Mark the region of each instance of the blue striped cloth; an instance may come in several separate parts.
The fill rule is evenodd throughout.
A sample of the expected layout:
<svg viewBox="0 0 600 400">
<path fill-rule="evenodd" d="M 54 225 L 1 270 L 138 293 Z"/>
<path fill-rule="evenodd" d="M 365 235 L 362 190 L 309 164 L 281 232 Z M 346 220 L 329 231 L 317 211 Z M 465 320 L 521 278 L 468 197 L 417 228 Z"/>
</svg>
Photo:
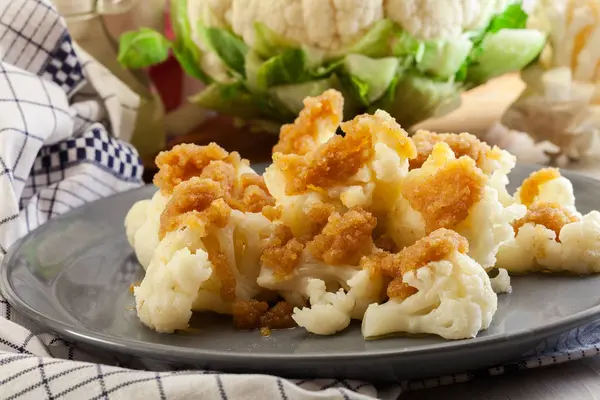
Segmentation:
<svg viewBox="0 0 600 400">
<path fill-rule="evenodd" d="M 139 101 L 136 96 L 71 40 L 63 20 L 48 0 L 0 0 L 0 194 L 0 258 L 14 241 L 54 216 L 91 201 L 141 185 L 142 167 L 136 151 L 127 142 L 131 135 Z M 0 399 L 170 399 L 352 399 L 396 399 L 406 391 L 467 381 L 483 376 L 495 375 L 569 361 L 599 354 L 600 323 L 594 323 L 567 333 L 534 349 L 518 363 L 383 388 L 364 382 L 326 379 L 300 380 L 283 379 L 275 376 L 222 374 L 208 371 L 182 371 L 173 366 L 110 354 L 94 355 L 84 353 L 72 344 L 40 328 L 20 315 L 0 296 Z"/>
</svg>

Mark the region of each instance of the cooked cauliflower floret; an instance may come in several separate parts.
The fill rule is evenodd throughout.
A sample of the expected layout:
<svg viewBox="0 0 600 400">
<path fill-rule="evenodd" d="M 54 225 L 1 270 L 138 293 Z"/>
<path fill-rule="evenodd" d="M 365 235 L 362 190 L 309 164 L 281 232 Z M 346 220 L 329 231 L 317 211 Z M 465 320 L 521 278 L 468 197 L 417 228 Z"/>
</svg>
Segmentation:
<svg viewBox="0 0 600 400">
<path fill-rule="evenodd" d="M 160 332 L 168 333 L 178 330 L 187 328 L 192 314 L 192 309 L 200 287 L 209 279 L 213 272 L 206 252 L 200 249 L 196 249 L 192 252 L 188 247 L 191 241 L 195 241 L 194 237 L 188 231 L 180 230 L 169 233 L 157 246 L 153 258 L 148 267 L 144 278 L 140 285 L 134 288 L 137 314 L 141 321 L 150 328 Z"/>
<path fill-rule="evenodd" d="M 524 273 L 540 271 L 559 272 L 571 272 L 577 274 L 587 274 L 600 272 L 600 213 L 594 210 L 581 218 L 560 204 L 536 202 L 532 205 L 526 216 L 515 224 L 517 234 L 515 238 L 503 244 L 499 250 L 497 266 L 505 268 L 512 273 Z"/>
<path fill-rule="evenodd" d="M 142 267 L 146 270 L 152 259 L 153 254 L 159 243 L 158 232 L 160 224 L 160 216 L 168 200 L 168 198 L 159 191 L 150 199 L 141 200 L 135 203 L 127 214 L 125 221 L 126 233 L 128 241 L 134 250 L 137 258 Z"/>
<path fill-rule="evenodd" d="M 511 280 L 507 270 L 502 268 L 498 269 L 498 274 L 494 277 L 490 279 L 494 292 L 498 294 L 505 293 L 511 293 L 512 291 Z"/>
<path fill-rule="evenodd" d="M 502 150 L 496 146 L 491 147 L 486 143 L 480 140 L 475 136 L 468 133 L 453 134 L 445 133 L 440 134 L 424 130 L 418 130 L 412 137 L 417 149 L 417 157 L 409 161 L 411 169 L 420 168 L 431 154 L 435 145 L 440 142 L 446 142 L 457 158 L 467 156 L 475 160 L 477 167 L 485 174 L 489 177 L 489 185 L 497 191 L 500 202 L 505 206 L 507 206 L 515 202 L 513 198 L 507 191 L 506 186 L 508 183 L 508 175 L 516 164 L 516 157 L 505 150 Z"/>
<path fill-rule="evenodd" d="M 420 168 L 412 169 L 402 182 L 401 194 L 389 219 L 388 233 L 400 247 L 409 246 L 419 239 L 439 228 L 452 229 L 469 239 L 469 255 L 485 268 L 493 267 L 495 261 L 495 255 L 499 246 L 514 236 L 510 223 L 525 214 L 526 208 L 518 203 L 504 207 L 499 199 L 497 190 L 489 185 L 490 179 L 476 164 L 476 160 L 469 156 L 456 157 L 447 143 L 439 142 L 434 144 L 430 155 Z"/>
<path fill-rule="evenodd" d="M 346 328 L 349 324 L 351 319 L 350 315 L 355 304 L 355 300 L 342 289 L 334 293 L 327 292 L 325 282 L 318 279 L 309 279 L 306 290 L 310 300 L 310 307 L 299 308 L 295 308 L 292 317 L 300 327 L 304 327 L 308 331 L 320 335 L 332 335 Z"/>
<path fill-rule="evenodd" d="M 497 309 L 497 298 L 487 273 L 478 263 L 465 254 L 468 249 L 468 241 L 452 231 L 440 229 L 403 250 L 384 264 L 384 268 L 396 270 L 396 277 L 388 287 L 389 300 L 382 304 L 371 304 L 366 310 L 362 325 L 362 333 L 365 338 L 373 338 L 394 333 L 426 333 L 438 335 L 448 339 L 461 339 L 475 337 L 479 331 L 488 328 Z"/>
<path fill-rule="evenodd" d="M 346 136 L 323 134 L 315 123 L 295 127 L 294 135 L 289 133 L 293 126 L 282 131 L 280 142 L 274 149 L 273 164 L 268 167 L 264 175 L 266 185 L 282 209 L 281 220 L 292 229 L 295 237 L 302 237 L 314 234 L 309 213 L 311 206 L 316 203 L 328 204 L 336 210 L 342 212 L 353 207 L 361 207 L 381 218 L 392 208 L 399 193 L 400 182 L 408 170 L 408 160 L 416 155 L 414 144 L 405 131 L 385 111 L 378 111 L 373 115 L 362 115 L 340 125 Z M 322 106 L 325 101 L 333 102 L 339 93 L 331 92 L 329 98 L 307 101 L 304 113 L 309 114 L 309 107 L 316 105 L 327 110 L 336 108 Z M 333 118 L 331 114 L 326 114 L 326 133 L 335 133 L 334 125 L 330 122 L 339 120 L 336 113 Z M 294 125 L 301 124 L 298 119 Z M 311 114 L 319 115 L 315 110 Z"/>
<path fill-rule="evenodd" d="M 523 181 L 522 185 L 518 188 L 514 195 L 515 201 L 528 207 L 537 202 L 552 203 L 556 203 L 580 216 L 575 207 L 575 200 L 572 183 L 566 178 L 561 175 L 559 170 L 555 168 L 546 168 L 535 171 Z"/>
</svg>

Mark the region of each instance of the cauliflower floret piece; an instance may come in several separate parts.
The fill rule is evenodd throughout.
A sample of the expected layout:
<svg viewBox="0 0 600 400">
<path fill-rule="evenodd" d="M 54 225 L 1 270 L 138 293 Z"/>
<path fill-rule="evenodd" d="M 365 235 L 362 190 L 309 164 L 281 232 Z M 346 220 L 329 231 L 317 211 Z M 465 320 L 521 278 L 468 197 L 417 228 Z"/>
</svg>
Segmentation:
<svg viewBox="0 0 600 400">
<path fill-rule="evenodd" d="M 396 254 L 384 256 L 382 267 L 386 273 L 395 276 L 388 288 L 389 300 L 382 304 L 371 304 L 366 310 L 362 325 L 362 333 L 365 338 L 373 338 L 394 333 L 424 333 L 435 334 L 447 339 L 459 339 L 475 337 L 479 331 L 488 328 L 497 309 L 497 299 L 486 271 L 475 261 L 465 254 L 468 249 L 468 241 L 455 232 L 444 229 L 440 229 Z"/>
<path fill-rule="evenodd" d="M 384 296 L 385 280 L 375 272 L 372 265 L 363 263 L 364 256 L 372 253 L 375 248 L 372 238 L 372 234 L 376 221 L 372 215 L 364 210 L 356 208 L 342 214 L 335 212 L 330 215 L 320 233 L 307 242 L 303 243 L 296 239 L 289 230 L 281 226 L 262 256 L 262 266 L 258 281 L 259 285 L 268 289 L 278 291 L 287 302 L 297 307 L 306 305 L 306 299 L 310 297 L 309 286 L 311 279 L 317 279 L 324 282 L 329 292 L 343 289 L 354 302 L 348 313 L 348 318 L 361 319 L 367 306 L 371 303 L 381 301 Z"/>
<path fill-rule="evenodd" d="M 373 213 L 378 217 L 385 216 L 393 206 L 399 193 L 400 181 L 408 171 L 408 160 L 416 155 L 416 150 L 412 141 L 390 115 L 380 110 L 373 115 L 362 115 L 340 125 L 346 136 L 331 135 L 327 141 L 316 146 L 318 137 L 327 137 L 317 132 L 317 128 L 297 130 L 291 146 L 289 136 L 284 136 L 284 130 L 273 155 L 273 164 L 267 168 L 264 177 L 267 186 L 282 209 L 281 220 L 291 228 L 296 237 L 310 236 L 314 232 L 308 212 L 314 203 L 328 204 L 339 212 L 359 206 Z M 323 102 L 309 101 L 306 107 Z M 328 125 L 327 132 L 333 131 L 334 125 Z M 341 94 L 330 90 L 338 96 L 341 103 Z M 305 108 L 303 112 L 308 114 L 309 109 Z M 287 154 L 281 153 L 287 149 Z"/>
<path fill-rule="evenodd" d="M 412 137 L 417 149 L 417 157 L 410 161 L 410 169 L 421 168 L 431 154 L 435 145 L 440 142 L 446 142 L 457 158 L 467 156 L 475 160 L 477 167 L 485 174 L 489 177 L 489 185 L 497 191 L 500 202 L 505 206 L 512 205 L 515 201 L 506 188 L 508 181 L 508 175 L 516 164 L 516 157 L 508 152 L 497 147 L 498 146 L 491 147 L 486 143 L 480 140 L 474 135 L 464 132 L 459 134 L 443 133 L 439 134 L 425 130 L 418 130 Z"/>
<path fill-rule="evenodd" d="M 536 202 L 530 208 L 526 216 L 515 224 L 516 235 L 514 239 L 503 244 L 499 250 L 497 266 L 505 268 L 512 273 L 526 273 L 540 271 L 557 272 L 566 271 L 578 274 L 600 273 L 600 214 L 597 210 L 580 217 L 558 203 L 550 203 Z"/>
<path fill-rule="evenodd" d="M 172 333 L 173 331 L 187 328 L 192 314 L 192 307 L 200 288 L 212 275 L 212 268 L 205 251 L 198 249 L 192 252 L 188 247 L 193 238 L 188 231 L 180 230 L 172 232 L 163 239 L 158 245 L 141 284 L 134 288 L 137 314 L 140 320 L 148 327 L 162 333 Z"/>
<path fill-rule="evenodd" d="M 505 293 L 511 293 L 512 291 L 511 280 L 507 270 L 502 268 L 497 269 L 498 274 L 494 277 L 490 279 L 494 292 L 498 294 Z"/>
<path fill-rule="evenodd" d="M 129 243 L 134 250 L 137 258 L 143 268 L 147 269 L 159 242 L 158 233 L 160 222 L 160 216 L 169 198 L 158 191 L 149 199 L 140 200 L 133 205 L 127 214 L 125 220 L 126 235 Z"/>
<path fill-rule="evenodd" d="M 500 202 L 497 190 L 489 185 L 490 179 L 476 164 L 477 160 L 468 156 L 456 157 L 447 142 L 440 141 L 434 145 L 430 155 L 420 168 L 413 168 L 401 182 L 401 194 L 389 219 L 388 233 L 399 247 L 409 246 L 419 239 L 439 228 L 446 228 L 454 230 L 467 238 L 469 242 L 469 255 L 485 268 L 493 267 L 495 261 L 495 255 L 500 245 L 514 236 L 511 222 L 525 215 L 526 209 L 523 205 L 515 204 L 505 206 Z"/>
<path fill-rule="evenodd" d="M 310 307 L 300 308 L 295 308 L 292 317 L 300 327 L 304 327 L 308 331 L 320 335 L 332 335 L 346 328 L 349 324 L 351 319 L 350 314 L 355 304 L 355 300 L 342 289 L 340 289 L 335 293 L 327 292 L 325 282 L 318 279 L 309 279 L 306 289 L 306 292 L 310 299 Z"/>
<path fill-rule="evenodd" d="M 554 203 L 558 204 L 579 216 L 580 216 L 575 207 L 575 200 L 572 183 L 566 178 L 561 175 L 559 170 L 555 168 L 543 168 L 532 173 L 524 180 L 522 184 L 515 192 L 515 201 L 528 207 L 537 202 Z"/>
</svg>

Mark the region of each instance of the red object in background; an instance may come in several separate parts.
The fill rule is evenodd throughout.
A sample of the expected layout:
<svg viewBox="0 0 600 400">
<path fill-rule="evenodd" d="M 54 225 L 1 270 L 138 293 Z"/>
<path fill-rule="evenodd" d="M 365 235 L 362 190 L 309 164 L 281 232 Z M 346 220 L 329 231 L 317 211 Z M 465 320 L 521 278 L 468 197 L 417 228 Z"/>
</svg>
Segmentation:
<svg viewBox="0 0 600 400">
<path fill-rule="evenodd" d="M 149 68 L 149 76 L 152 81 L 162 100 L 167 113 L 179 107 L 182 101 L 183 95 L 184 73 L 172 53 L 165 62 Z M 172 28 L 168 9 L 165 13 L 165 36 L 170 40 L 174 39 L 174 34 Z"/>
</svg>

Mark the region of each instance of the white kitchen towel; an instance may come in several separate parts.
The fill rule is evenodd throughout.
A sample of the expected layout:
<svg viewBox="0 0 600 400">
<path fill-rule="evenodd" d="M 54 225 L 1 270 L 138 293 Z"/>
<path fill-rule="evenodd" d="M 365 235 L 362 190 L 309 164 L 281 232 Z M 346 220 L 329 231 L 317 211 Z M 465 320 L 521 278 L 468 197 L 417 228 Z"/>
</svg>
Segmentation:
<svg viewBox="0 0 600 400">
<path fill-rule="evenodd" d="M 126 143 L 132 132 L 139 100 L 137 96 L 72 41 L 62 19 L 49 0 L 0 0 L 0 259 L 13 242 L 52 217 L 91 201 L 142 185 L 142 166 L 135 149 Z M 527 358 L 512 364 L 444 377 L 378 388 L 369 383 L 334 379 L 292 380 L 274 376 L 222 374 L 217 372 L 190 370 L 184 366 L 163 364 L 105 352 L 86 352 L 19 315 L 0 294 L 0 400 L 73 399 L 77 400 L 188 399 L 254 400 L 275 399 L 397 399 L 404 391 L 468 381 L 477 377 L 495 375 L 567 361 L 599 354 L 600 322 L 567 333 L 532 350 Z"/>
</svg>

